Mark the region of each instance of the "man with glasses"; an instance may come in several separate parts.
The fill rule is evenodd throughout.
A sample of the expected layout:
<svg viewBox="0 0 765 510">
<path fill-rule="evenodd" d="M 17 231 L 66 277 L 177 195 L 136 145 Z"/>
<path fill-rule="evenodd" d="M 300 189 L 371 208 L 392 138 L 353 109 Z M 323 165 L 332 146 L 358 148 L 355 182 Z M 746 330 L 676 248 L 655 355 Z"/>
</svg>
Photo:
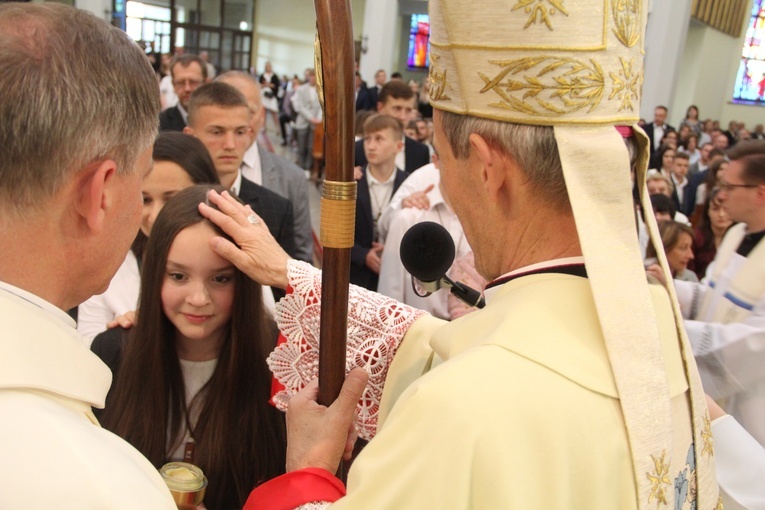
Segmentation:
<svg viewBox="0 0 765 510">
<path fill-rule="evenodd" d="M 765 140 L 739 142 L 728 154 L 731 162 L 724 171 L 719 194 L 726 212 L 738 224 L 731 227 L 725 236 L 702 283 L 676 282 L 675 286 L 683 313 L 687 330 L 702 378 L 704 389 L 744 426 L 761 444 L 765 445 L 765 373 L 762 367 L 765 360 L 765 222 Z"/>
<path fill-rule="evenodd" d="M 188 125 L 188 106 L 192 93 L 207 80 L 207 67 L 204 61 L 196 55 L 190 54 L 184 54 L 173 61 L 170 71 L 175 92 L 178 97 L 178 104 L 163 111 L 160 115 L 160 131 L 182 131 Z"/>
</svg>

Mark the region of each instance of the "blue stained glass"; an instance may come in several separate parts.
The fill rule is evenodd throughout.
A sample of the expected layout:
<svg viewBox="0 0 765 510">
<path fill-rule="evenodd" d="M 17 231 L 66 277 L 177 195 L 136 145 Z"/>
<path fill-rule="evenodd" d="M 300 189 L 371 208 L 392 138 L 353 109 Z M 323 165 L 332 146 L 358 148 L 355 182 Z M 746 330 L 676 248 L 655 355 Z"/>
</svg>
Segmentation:
<svg viewBox="0 0 765 510">
<path fill-rule="evenodd" d="M 742 59 L 737 74 L 733 100 L 755 104 L 765 104 L 765 0 L 753 0 L 750 22 L 747 29 L 744 45 L 742 49 Z"/>
<path fill-rule="evenodd" d="M 416 14 L 411 16 L 409 46 L 407 64 L 409 68 L 425 68 L 429 67 L 430 54 L 429 49 L 429 33 L 430 31 L 429 18 L 427 14 Z"/>
</svg>

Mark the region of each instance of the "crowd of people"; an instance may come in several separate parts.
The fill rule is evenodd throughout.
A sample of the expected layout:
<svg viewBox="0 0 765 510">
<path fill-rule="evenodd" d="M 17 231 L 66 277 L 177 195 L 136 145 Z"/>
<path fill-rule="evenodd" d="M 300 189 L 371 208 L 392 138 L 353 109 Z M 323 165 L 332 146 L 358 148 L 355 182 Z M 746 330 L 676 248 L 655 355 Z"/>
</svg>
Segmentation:
<svg viewBox="0 0 765 510">
<path fill-rule="evenodd" d="M 356 72 L 354 165 L 357 193 L 348 318 L 348 378 L 338 400 L 328 408 L 315 404 L 321 259 L 312 226 L 309 195 L 321 172 L 322 112 L 313 68 L 298 78 L 279 77 L 267 62 L 262 73 L 216 69 L 202 52 L 147 57 L 124 33 L 87 13 L 58 4 L 0 4 L 0 60 L 8 71 L 0 77 L 0 302 L 0 321 L 9 332 L 0 343 L 0 508 L 176 508 L 157 470 L 171 460 L 199 465 L 209 480 L 202 508 L 214 510 L 269 508 L 642 508 L 664 502 L 680 509 L 746 508 L 765 508 L 764 491 L 750 481 L 765 473 L 765 383 L 761 356 L 765 342 L 765 132 L 733 121 L 726 132 L 691 105 L 677 130 L 668 124 L 668 108 L 656 106 L 653 122 L 615 128 L 607 112 L 575 112 L 563 122 L 481 109 L 479 87 L 429 95 L 429 86 L 378 70 L 370 86 Z M 445 292 L 426 293 L 403 267 L 399 251 L 408 228 L 425 221 L 443 225 L 454 244 L 455 260 L 448 274 L 485 294 L 488 304 L 481 310 Z M 353 462 L 348 489 L 334 475 L 341 457 L 350 459 L 356 434 L 371 442 Z M 481 46 L 491 34 L 475 34 L 474 44 L 443 44 L 453 52 Z M 266 135 L 269 122 L 289 149 L 278 151 Z M 507 33 L 506 47 L 534 52 Z M 466 60 L 454 57 L 447 66 L 456 76 Z M 638 60 L 639 47 L 615 50 Z M 452 0 L 431 0 L 437 11 Z M 433 36 L 448 37 L 436 21 Z"/>
</svg>

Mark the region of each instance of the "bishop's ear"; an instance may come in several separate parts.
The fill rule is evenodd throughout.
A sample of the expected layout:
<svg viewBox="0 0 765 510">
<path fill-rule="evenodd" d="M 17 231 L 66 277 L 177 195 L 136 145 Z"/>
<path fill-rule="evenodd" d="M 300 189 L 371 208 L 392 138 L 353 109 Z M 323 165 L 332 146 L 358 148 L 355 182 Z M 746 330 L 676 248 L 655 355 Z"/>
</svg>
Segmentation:
<svg viewBox="0 0 765 510">
<path fill-rule="evenodd" d="M 506 177 L 507 165 L 510 159 L 490 144 L 480 135 L 474 133 L 469 136 L 471 151 L 470 158 L 474 158 L 481 166 L 481 176 L 483 184 L 489 196 L 495 196 L 502 191 Z"/>
</svg>

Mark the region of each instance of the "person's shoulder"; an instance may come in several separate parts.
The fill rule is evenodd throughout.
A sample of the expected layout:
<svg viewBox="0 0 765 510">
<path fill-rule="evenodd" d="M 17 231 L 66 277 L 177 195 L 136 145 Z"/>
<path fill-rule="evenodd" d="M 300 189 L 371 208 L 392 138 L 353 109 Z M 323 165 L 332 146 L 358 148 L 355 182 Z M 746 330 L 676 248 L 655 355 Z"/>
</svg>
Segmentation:
<svg viewBox="0 0 765 510">
<path fill-rule="evenodd" d="M 182 131 L 185 126 L 185 123 L 181 114 L 177 106 L 173 106 L 162 111 L 159 118 L 160 123 L 159 130 L 164 131 L 173 130 L 178 131 Z"/>
<path fill-rule="evenodd" d="M 115 491 L 124 490 L 131 495 L 131 500 L 143 508 L 168 508 L 168 496 L 161 485 L 161 479 L 148 461 L 136 450 L 122 439 L 89 421 L 81 412 L 42 392 L 16 390 L 3 393 L 0 397 L 0 413 L 4 417 L 0 426 L 0 449 L 3 453 L 3 464 L 13 468 L 5 470 L 0 467 L 0 508 L 57 508 L 62 502 L 77 501 L 77 508 L 128 508 L 127 505 L 112 505 Z M 41 470 L 49 476 L 43 476 L 45 491 L 35 491 L 41 484 Z M 20 507 L 10 503 L 24 501 Z M 137 500 L 132 499 L 135 493 Z"/>
<path fill-rule="evenodd" d="M 410 147 L 415 148 L 419 150 L 425 150 L 429 152 L 427 145 L 414 139 L 407 136 L 406 138 L 405 136 L 405 143 L 408 149 Z"/>
<path fill-rule="evenodd" d="M 290 201 L 276 193 L 243 177 L 242 176 L 241 191 L 257 197 L 261 199 L 267 200 L 276 208 L 291 208 Z"/>
<path fill-rule="evenodd" d="M 303 170 L 294 163 L 287 159 L 275 153 L 271 152 L 264 148 L 259 146 L 259 154 L 262 162 L 261 166 L 265 169 L 267 165 L 278 169 L 278 171 L 292 179 L 299 177 L 305 182 L 305 174 Z"/>
<path fill-rule="evenodd" d="M 109 329 L 98 334 L 93 340 L 90 349 L 95 354 L 114 372 L 118 365 L 129 334 L 129 330 L 119 327 Z"/>
<path fill-rule="evenodd" d="M 501 397 L 517 404 L 522 399 L 527 412 L 530 406 L 541 410 L 553 408 L 561 409 L 566 407 L 577 408 L 576 401 L 585 394 L 595 395 L 602 399 L 601 394 L 534 360 L 495 344 L 483 344 L 468 350 L 453 358 L 446 361 L 418 380 L 416 385 L 417 399 L 431 404 L 439 408 L 450 407 L 449 401 L 454 401 L 450 396 L 466 394 L 465 381 L 470 380 L 472 389 L 468 393 L 478 393 L 475 388 L 481 388 L 480 393 L 485 394 L 486 398 L 473 397 L 472 412 L 483 414 L 494 415 L 496 411 L 486 408 L 487 399 L 491 401 Z M 465 403 L 457 403 L 458 407 L 465 408 Z M 524 385 L 518 385 L 517 380 L 524 380 Z M 578 398 L 572 399 L 572 394 Z"/>
<path fill-rule="evenodd" d="M 168 120 L 170 119 L 174 119 L 180 116 L 180 112 L 177 106 L 173 106 L 168 108 L 167 108 L 160 113 L 160 120 L 164 119 Z"/>
</svg>

